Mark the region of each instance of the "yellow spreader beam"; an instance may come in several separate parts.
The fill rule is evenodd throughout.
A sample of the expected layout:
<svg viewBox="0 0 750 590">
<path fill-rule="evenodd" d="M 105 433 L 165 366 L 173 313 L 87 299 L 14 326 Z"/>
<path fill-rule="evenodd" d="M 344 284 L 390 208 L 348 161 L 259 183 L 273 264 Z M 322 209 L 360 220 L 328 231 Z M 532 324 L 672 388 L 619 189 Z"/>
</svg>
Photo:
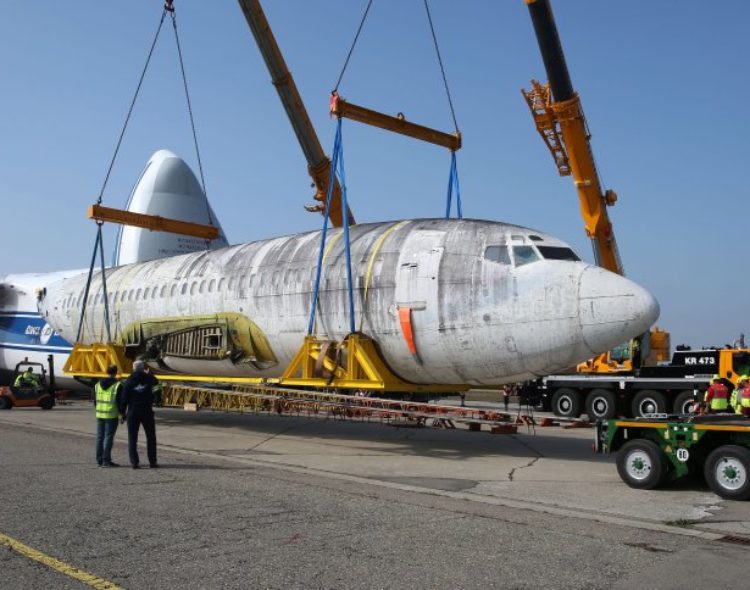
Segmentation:
<svg viewBox="0 0 750 590">
<path fill-rule="evenodd" d="M 437 145 L 456 151 L 461 148 L 461 135 L 458 131 L 452 134 L 444 132 L 410 122 L 401 114 L 394 116 L 388 115 L 348 102 L 336 94 L 331 96 L 330 111 L 332 115 L 350 119 Z"/>
<path fill-rule="evenodd" d="M 88 217 L 99 222 L 109 222 L 148 229 L 154 231 L 160 231 L 192 236 L 209 240 L 215 239 L 220 235 L 217 227 L 210 225 L 206 225 L 166 218 L 160 216 L 150 215 L 110 208 L 95 204 L 88 208 Z"/>
</svg>

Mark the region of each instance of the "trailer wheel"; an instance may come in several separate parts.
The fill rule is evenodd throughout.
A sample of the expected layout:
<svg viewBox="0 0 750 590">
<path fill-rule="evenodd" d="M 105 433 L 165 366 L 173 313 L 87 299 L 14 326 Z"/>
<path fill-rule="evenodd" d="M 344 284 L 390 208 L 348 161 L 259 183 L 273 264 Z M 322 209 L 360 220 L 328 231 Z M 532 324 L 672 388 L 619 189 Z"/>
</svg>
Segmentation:
<svg viewBox="0 0 750 590">
<path fill-rule="evenodd" d="M 617 415 L 617 396 L 612 390 L 604 389 L 594 389 L 588 395 L 586 401 L 587 414 L 590 420 L 607 420 L 613 418 Z"/>
<path fill-rule="evenodd" d="M 656 443 L 645 439 L 636 439 L 625 443 L 617 453 L 617 470 L 622 480 L 630 487 L 640 489 L 653 489 L 663 483 L 667 473 L 667 459 Z"/>
<path fill-rule="evenodd" d="M 659 413 L 666 413 L 666 398 L 662 392 L 650 390 L 643 390 L 636 394 L 633 399 L 631 408 L 633 417 L 644 417 L 650 414 Z"/>
<path fill-rule="evenodd" d="M 705 478 L 711 490 L 723 498 L 734 500 L 747 500 L 750 496 L 750 452 L 747 448 L 736 445 L 724 445 L 714 450 L 707 458 L 704 469 Z"/>
<path fill-rule="evenodd" d="M 691 408 L 695 402 L 694 395 L 692 390 L 686 390 L 679 393 L 674 400 L 673 409 L 673 413 L 678 414 L 689 414 Z"/>
<path fill-rule="evenodd" d="M 567 388 L 560 388 L 555 391 L 553 395 L 551 404 L 552 410 L 556 416 L 562 417 L 575 418 L 579 417 L 582 411 L 582 405 L 581 394 L 575 390 Z"/>
<path fill-rule="evenodd" d="M 0 410 L 8 410 L 12 408 L 12 402 L 8 397 L 4 395 L 0 395 Z"/>
</svg>

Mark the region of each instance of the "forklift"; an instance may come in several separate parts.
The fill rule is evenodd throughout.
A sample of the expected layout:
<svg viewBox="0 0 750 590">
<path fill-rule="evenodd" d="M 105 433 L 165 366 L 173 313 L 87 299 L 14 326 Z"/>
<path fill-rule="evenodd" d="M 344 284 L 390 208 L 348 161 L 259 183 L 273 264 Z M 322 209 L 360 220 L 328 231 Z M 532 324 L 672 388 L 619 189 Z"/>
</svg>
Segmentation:
<svg viewBox="0 0 750 590">
<path fill-rule="evenodd" d="M 16 365 L 12 380 L 10 385 L 0 387 L 0 410 L 8 410 L 14 407 L 39 407 L 45 410 L 53 409 L 56 402 L 54 368 L 54 359 L 52 354 L 47 356 L 48 368 L 41 363 L 29 361 L 27 357 Z M 14 384 L 18 376 L 30 368 L 37 370 L 36 374 L 39 378 L 39 383 L 34 386 L 24 386 L 18 387 Z"/>
</svg>

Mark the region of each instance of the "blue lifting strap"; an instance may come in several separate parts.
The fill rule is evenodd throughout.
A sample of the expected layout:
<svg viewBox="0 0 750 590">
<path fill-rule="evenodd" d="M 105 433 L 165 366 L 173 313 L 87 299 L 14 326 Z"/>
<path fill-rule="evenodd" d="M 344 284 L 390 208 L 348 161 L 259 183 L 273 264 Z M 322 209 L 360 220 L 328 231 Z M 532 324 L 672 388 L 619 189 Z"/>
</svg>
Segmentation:
<svg viewBox="0 0 750 590">
<path fill-rule="evenodd" d="M 342 136 L 341 130 L 342 124 L 342 119 L 338 118 L 337 125 L 325 206 L 324 219 L 317 262 L 315 284 L 313 290 L 310 315 L 307 335 L 312 335 L 314 330 L 324 252 L 327 235 L 330 206 L 337 169 L 341 187 L 342 211 L 348 211 L 347 196 L 344 167 Z M 351 264 L 349 227 L 348 223 L 344 223 L 343 229 L 349 305 L 349 321 L 351 333 L 355 332 L 353 286 Z"/>
<path fill-rule="evenodd" d="M 107 287 L 106 282 L 106 273 L 104 261 L 103 244 L 102 230 L 101 223 L 97 223 L 97 234 L 84 293 L 76 340 L 77 342 L 81 340 L 84 320 L 93 274 L 97 253 L 100 257 L 103 296 L 104 310 L 104 321 L 107 332 L 108 342 L 112 341 L 111 335 Z"/>
<path fill-rule="evenodd" d="M 445 218 L 450 218 L 453 192 L 455 187 L 456 200 L 457 218 L 461 219 L 463 217 L 458 173 L 457 168 L 457 161 L 455 151 L 451 151 L 451 162 L 447 193 L 447 198 Z"/>
</svg>

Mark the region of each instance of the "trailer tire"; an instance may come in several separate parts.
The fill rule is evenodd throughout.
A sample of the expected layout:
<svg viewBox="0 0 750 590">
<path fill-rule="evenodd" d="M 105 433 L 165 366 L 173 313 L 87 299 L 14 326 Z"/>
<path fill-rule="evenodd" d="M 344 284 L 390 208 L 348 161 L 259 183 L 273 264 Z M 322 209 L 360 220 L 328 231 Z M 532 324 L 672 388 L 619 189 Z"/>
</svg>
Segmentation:
<svg viewBox="0 0 750 590">
<path fill-rule="evenodd" d="M 608 420 L 617 416 L 617 396 L 612 390 L 604 389 L 594 389 L 587 395 L 586 402 L 587 413 L 590 420 Z"/>
<path fill-rule="evenodd" d="M 725 445 L 716 449 L 708 456 L 704 468 L 705 478 L 711 490 L 723 498 L 734 500 L 746 500 L 750 498 L 750 450 L 744 447 L 736 445 Z"/>
<path fill-rule="evenodd" d="M 567 388 L 559 388 L 553 393 L 551 405 L 553 413 L 557 416 L 571 418 L 578 418 L 582 411 L 582 397 L 579 391 Z"/>
<path fill-rule="evenodd" d="M 667 458 L 655 442 L 644 439 L 637 439 L 626 442 L 619 450 L 617 456 L 617 470 L 622 480 L 630 487 L 640 489 L 652 489 L 658 487 L 665 480 L 667 473 Z"/>
<path fill-rule="evenodd" d="M 673 414 L 690 414 L 689 409 L 695 402 L 693 390 L 686 390 L 680 392 L 676 397 L 673 404 Z"/>
<path fill-rule="evenodd" d="M 633 417 L 646 417 L 647 415 L 656 413 L 661 414 L 666 413 L 666 399 L 663 393 L 655 390 L 644 390 L 637 393 L 633 399 L 631 409 Z"/>
<path fill-rule="evenodd" d="M 13 405 L 11 399 L 4 395 L 0 395 L 0 410 L 9 410 L 11 409 Z"/>
</svg>

